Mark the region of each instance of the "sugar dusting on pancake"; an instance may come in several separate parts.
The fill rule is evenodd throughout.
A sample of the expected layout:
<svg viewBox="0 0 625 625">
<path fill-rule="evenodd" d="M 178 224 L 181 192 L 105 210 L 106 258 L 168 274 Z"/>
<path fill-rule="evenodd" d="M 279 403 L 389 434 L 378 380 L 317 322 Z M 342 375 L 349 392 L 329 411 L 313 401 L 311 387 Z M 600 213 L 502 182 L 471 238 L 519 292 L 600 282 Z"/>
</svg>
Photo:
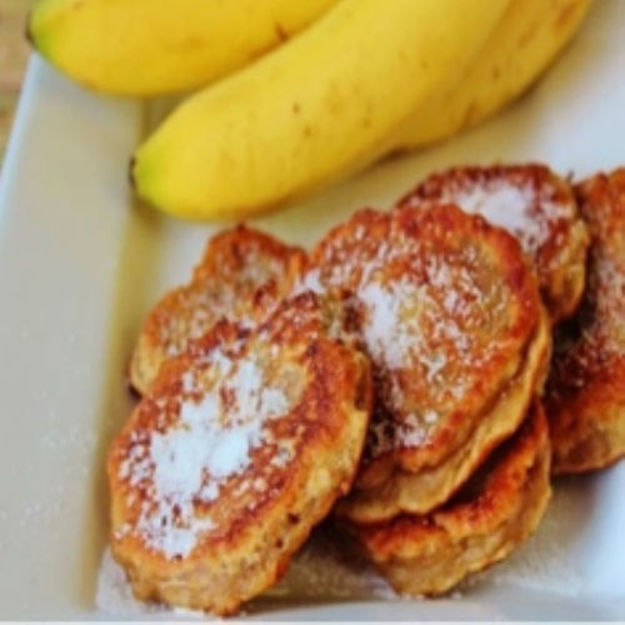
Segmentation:
<svg viewBox="0 0 625 625">
<path fill-rule="evenodd" d="M 162 419 L 170 423 L 161 430 L 135 436 L 131 443 L 126 460 L 120 465 L 119 477 L 135 487 L 144 484 L 146 491 L 136 523 L 132 526 L 127 524 L 119 530 L 119 537 L 130 532 L 139 536 L 148 547 L 163 553 L 169 559 L 187 556 L 194 548 L 199 537 L 214 528 L 215 522 L 198 508 L 218 499 L 221 485 L 234 477 L 244 474 L 251 464 L 253 451 L 268 442 L 271 436 L 265 427 L 268 421 L 281 417 L 289 411 L 292 404 L 284 390 L 266 383 L 263 371 L 254 360 L 248 357 L 232 360 L 224 350 L 216 349 L 208 357 L 206 374 L 214 376 L 215 381 L 208 391 L 201 391 L 190 369 L 182 375 L 180 400 L 173 407 L 169 404 L 160 405 Z M 288 446 L 278 450 L 271 462 L 281 463 L 289 459 Z M 176 416 L 164 416 L 172 408 Z M 260 478 L 254 486 L 263 486 Z"/>
<path fill-rule="evenodd" d="M 319 248 L 317 261 L 300 278 L 295 291 L 310 289 L 320 292 L 346 288 L 353 294 L 361 309 L 359 333 L 376 371 L 379 405 L 374 415 L 365 451 L 365 460 L 375 458 L 393 449 L 424 446 L 437 425 L 479 380 L 479 371 L 497 352 L 496 345 L 490 340 L 502 331 L 503 314 L 509 294 L 504 284 L 484 278 L 488 270 L 477 249 L 469 243 L 462 247 L 443 243 L 446 233 L 436 232 L 439 244 L 433 245 L 423 237 L 409 235 L 399 218 L 367 210 L 356 216 L 364 222 L 354 227 L 348 240 L 340 239 L 336 245 L 330 235 L 327 246 Z M 383 232 L 383 236 L 367 236 L 370 223 Z M 416 389 L 423 400 L 416 402 L 411 399 Z"/>
<path fill-rule="evenodd" d="M 237 322 L 247 327 L 251 327 L 254 321 L 251 296 L 249 306 L 241 305 L 239 301 L 242 288 L 239 284 L 224 281 L 222 277 L 210 276 L 190 287 L 176 292 L 176 314 L 164 313 L 158 319 L 158 340 L 163 345 L 165 354 L 169 357 L 177 356 L 186 349 L 190 341 L 197 339 L 207 332 L 216 321 L 223 318 L 228 319 L 235 317 Z"/>
<path fill-rule="evenodd" d="M 146 320 L 133 355 L 130 370 L 131 384 L 144 395 L 158 373 L 161 364 L 167 359 L 183 353 L 192 341 L 199 339 L 221 319 L 226 319 L 250 328 L 269 315 L 289 289 L 305 257 L 303 250 L 289 246 L 266 234 L 243 226 L 239 226 L 216 235 L 209 240 L 202 261 L 194 268 L 192 280 L 187 284 L 168 292 L 151 311 Z"/>
<path fill-rule="evenodd" d="M 564 194 L 561 181 L 550 173 L 546 167 L 532 165 L 525 166 L 473 167 L 452 169 L 444 173 L 432 175 L 401 202 L 414 207 L 426 200 L 455 203 L 467 212 L 481 215 L 494 225 L 504 228 L 519 239 L 524 251 L 532 257 L 553 237 L 554 227 L 559 222 L 568 222 L 577 218 L 576 204 L 572 196 Z"/>
<path fill-rule="evenodd" d="M 580 216 L 577 202 L 571 185 L 544 165 L 531 164 L 456 167 L 429 176 L 414 189 L 398 201 L 397 205 L 418 209 L 434 203 L 447 202 L 456 204 L 466 212 L 481 215 L 492 224 L 506 230 L 520 241 L 522 249 L 537 271 L 540 288 L 552 321 L 556 323 L 571 316 L 576 310 L 583 294 L 585 275 L 585 262 L 589 239 L 586 227 Z"/>
<path fill-rule="evenodd" d="M 344 306 L 308 293 L 285 300 L 269 318 L 250 331 L 224 319 L 178 357 L 165 361 L 156 378 L 111 447 L 107 465 L 111 493 L 112 555 L 125 569 L 137 598 L 228 614 L 275 583 L 315 526 L 326 517 L 338 498 L 346 494 L 354 481 L 372 407 L 372 385 L 370 363 L 355 344 L 341 335 Z"/>
<path fill-rule="evenodd" d="M 556 334 L 555 352 L 547 388 L 547 402 L 554 452 L 554 473 L 576 473 L 603 468 L 625 454 L 625 169 L 620 169 L 608 174 L 598 174 L 576 186 L 582 215 L 586 221 L 591 240 L 587 266 L 587 284 L 580 309 Z"/>
<path fill-rule="evenodd" d="M 456 203 L 467 212 L 480 214 L 493 224 L 503 228 L 518 237 L 525 252 L 533 256 L 550 236 L 549 222 L 555 222 L 561 217 L 570 217 L 569 207 L 551 203 L 547 200 L 541 202 L 542 212 L 536 211 L 537 197 L 537 189 L 527 183 L 516 185 L 505 179 L 494 181 L 486 187 L 478 184 L 468 185 L 453 191 L 449 190 L 443 195 L 442 200 Z"/>
</svg>

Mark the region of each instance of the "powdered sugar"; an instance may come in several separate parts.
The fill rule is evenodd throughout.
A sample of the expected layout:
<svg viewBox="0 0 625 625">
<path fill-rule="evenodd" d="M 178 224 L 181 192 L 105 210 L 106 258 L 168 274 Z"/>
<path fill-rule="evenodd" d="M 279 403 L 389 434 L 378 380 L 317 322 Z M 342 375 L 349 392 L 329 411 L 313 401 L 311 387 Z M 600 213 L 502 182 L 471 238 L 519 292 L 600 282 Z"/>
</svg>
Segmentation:
<svg viewBox="0 0 625 625">
<path fill-rule="evenodd" d="M 433 425 L 438 415 L 430 409 L 427 425 L 418 414 L 411 413 L 402 415 L 405 401 L 398 372 L 419 364 L 424 367 L 426 378 L 437 375 L 444 366 L 445 357 L 432 359 L 428 351 L 424 349 L 424 339 L 422 330 L 419 325 L 419 315 L 414 312 L 414 303 L 420 297 L 427 297 L 424 288 L 420 288 L 406 277 L 385 285 L 375 282 L 365 283 L 357 293 L 365 308 L 365 318 L 362 325 L 362 333 L 367 349 L 378 369 L 385 375 L 388 387 L 385 403 L 392 412 L 402 416 L 401 423 L 397 423 L 393 428 L 386 428 L 382 423 L 380 428 L 373 428 L 369 435 L 368 453 L 374 456 L 390 449 L 400 443 L 406 446 L 417 446 L 423 444 L 427 438 L 427 426 Z"/>
<path fill-rule="evenodd" d="M 533 257 L 552 235 L 551 225 L 562 219 L 569 220 L 575 218 L 575 207 L 572 201 L 555 201 L 551 198 L 556 192 L 556 188 L 547 179 L 537 186 L 531 179 L 504 175 L 488 179 L 480 177 L 472 180 L 469 176 L 457 179 L 451 175 L 442 179 L 442 187 L 433 195 L 426 192 L 426 198 L 456 204 L 468 213 L 480 214 L 493 225 L 503 228 L 518 238 L 525 252 Z M 415 198 L 412 203 L 417 205 L 421 199 Z M 427 181 L 423 187 L 428 189 Z"/>
<path fill-rule="evenodd" d="M 602 255 L 596 254 L 595 262 L 591 266 L 591 274 L 589 278 L 588 297 L 595 300 L 597 311 L 595 323 L 596 327 L 592 329 L 591 335 L 602 335 L 604 345 L 604 349 L 620 355 L 625 355 L 625 252 L 622 259 L 617 258 L 604 251 Z"/>
<path fill-rule="evenodd" d="M 405 304 L 409 296 L 414 296 L 415 292 L 408 279 L 403 279 L 384 286 L 375 282 L 365 283 L 358 291 L 358 297 L 365 304 L 366 318 L 363 324 L 362 331 L 369 353 L 380 365 L 394 369 L 407 366 L 411 354 L 417 346 L 419 337 L 415 323 L 415 317 L 409 317 L 406 313 Z"/>
<path fill-rule="evenodd" d="M 322 294 L 325 290 L 320 278 L 320 272 L 317 268 L 304 273 L 296 283 L 291 294 L 293 297 L 307 291 L 312 291 L 313 293 Z"/>
<path fill-rule="evenodd" d="M 317 290 L 345 289 L 352 293 L 358 312 L 358 330 L 366 351 L 371 357 L 378 382 L 377 400 L 385 408 L 377 414 L 381 422 L 370 427 L 366 455 L 374 456 L 398 446 L 419 446 L 427 443 L 430 433 L 474 383 L 471 372 L 488 359 L 496 342 L 484 337 L 485 316 L 497 316 L 507 300 L 505 287 L 481 275 L 487 268 L 476 247 L 468 245 L 461 249 L 447 249 L 442 237 L 442 247 L 434 245 L 427 234 L 409 235 L 406 225 L 392 215 L 368 211 L 356 217 L 346 238 L 330 238 L 325 248 L 319 250 L 320 264 L 309 271 L 300 281 L 300 289 L 308 285 Z M 382 240 L 365 236 L 369 229 L 358 220 L 374 224 L 385 235 Z M 491 325 L 494 336 L 500 329 L 494 321 Z"/>
<path fill-rule="evenodd" d="M 452 197 L 445 197 L 449 201 L 454 201 L 467 212 L 480 214 L 493 224 L 503 228 L 520 238 L 526 251 L 532 251 L 544 243 L 549 234 L 544 224 L 533 216 L 530 211 L 535 201 L 535 193 L 530 187 L 520 187 L 503 183 L 485 188 L 481 184 L 465 189 Z"/>
<path fill-rule="evenodd" d="M 226 282 L 220 277 L 211 277 L 191 284 L 177 291 L 176 299 L 155 309 L 157 316 L 153 318 L 158 321 L 159 340 L 167 357 L 174 357 L 185 351 L 191 341 L 202 337 L 221 319 L 235 321 L 242 327 L 253 327 L 255 320 L 255 312 L 251 289 L 244 290 L 235 284 Z"/>
<path fill-rule="evenodd" d="M 232 422 L 237 423 L 246 419 L 251 415 L 255 416 L 255 423 L 260 423 L 271 415 L 283 415 L 288 409 L 287 397 L 279 388 L 263 386 L 263 373 L 252 360 L 246 359 L 237 363 L 231 379 L 223 388 L 233 393 L 236 397 L 232 411 Z"/>
<path fill-rule="evenodd" d="M 447 372 L 449 368 L 453 371 L 466 366 L 466 358 L 471 354 L 473 366 L 488 355 L 488 346 L 482 346 L 478 356 L 470 328 L 481 322 L 484 314 L 480 306 L 483 299 L 493 296 L 476 285 L 472 273 L 465 265 L 429 252 L 413 274 L 405 273 L 401 278 L 383 283 L 372 279 L 359 287 L 357 294 L 365 309 L 361 330 L 365 344 L 379 372 L 385 377 L 386 392 L 381 397 L 390 413 L 396 417 L 392 427 L 382 427 L 376 436 L 374 428 L 369 438 L 368 453 L 375 456 L 399 445 L 408 447 L 421 445 L 428 441 L 428 434 L 446 411 L 445 405 L 448 399 L 457 400 L 466 392 L 469 381 L 463 375 L 452 377 Z M 420 387 L 427 400 L 422 411 L 406 411 L 406 401 L 402 371 L 411 372 L 411 386 L 417 385 L 414 370 L 419 371 Z M 419 274 L 423 277 L 419 283 L 416 278 Z"/>
<path fill-rule="evenodd" d="M 281 279 L 286 272 L 288 255 L 284 249 L 285 257 L 271 255 L 268 251 L 258 248 L 252 248 L 247 250 L 242 259 L 242 266 L 238 268 L 234 275 L 231 279 L 236 283 L 240 289 L 247 287 L 247 290 L 253 290 L 268 282 L 273 279 Z"/>
<path fill-rule="evenodd" d="M 219 319 L 227 319 L 248 327 L 255 325 L 257 312 L 254 296 L 275 280 L 279 285 L 286 275 L 289 255 L 284 257 L 272 254 L 257 245 L 258 241 L 249 241 L 245 244 L 238 246 L 238 257 L 236 262 L 227 256 L 232 253 L 228 248 L 226 258 L 220 259 L 218 249 L 216 258 L 211 258 L 210 271 L 202 266 L 198 267 L 191 283 L 171 293 L 154 311 L 153 318 L 158 324 L 159 340 L 168 358 L 183 353 L 191 340 L 201 338 Z M 268 291 L 263 291 L 267 307 L 271 308 L 280 299 L 270 294 L 271 302 L 267 298 Z M 216 271 L 214 266 L 223 266 L 223 272 Z"/>
<path fill-rule="evenodd" d="M 147 546 L 171 558 L 189 555 L 200 537 L 215 526 L 209 515 L 198 513 L 197 503 L 208 504 L 219 496 L 220 486 L 232 477 L 245 471 L 251 462 L 251 452 L 266 440 L 265 424 L 269 419 L 281 417 L 290 407 L 287 397 L 281 389 L 267 385 L 259 365 L 250 358 L 231 360 L 220 349 L 212 353 L 212 368 L 219 379 L 212 387 L 197 398 L 197 385 L 189 371 L 182 375 L 182 387 L 190 394 L 180 403 L 176 422 L 165 430 L 152 432 L 147 442 L 136 441 L 130 448 L 126 459 L 120 466 L 119 477 L 131 485 L 146 484 L 148 501 L 144 501 L 135 525 L 117 530 L 120 537 L 129 533 L 138 534 Z"/>
</svg>

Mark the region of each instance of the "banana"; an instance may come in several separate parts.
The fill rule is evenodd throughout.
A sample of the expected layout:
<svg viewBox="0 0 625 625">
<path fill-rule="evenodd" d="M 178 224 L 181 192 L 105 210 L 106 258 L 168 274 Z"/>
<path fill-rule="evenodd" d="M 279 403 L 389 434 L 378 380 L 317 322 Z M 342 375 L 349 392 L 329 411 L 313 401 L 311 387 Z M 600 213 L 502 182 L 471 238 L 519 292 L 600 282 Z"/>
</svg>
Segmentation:
<svg viewBox="0 0 625 625">
<path fill-rule="evenodd" d="M 423 106 L 398 132 L 393 142 L 395 150 L 412 149 L 450 136 L 464 128 L 473 126 L 497 112 L 520 95 L 538 78 L 577 31 L 588 11 L 592 0 L 512 0 L 506 12 L 466 74 L 453 89 Z"/>
<path fill-rule="evenodd" d="M 243 70 L 187 99 L 136 152 L 131 171 L 138 194 L 166 212 L 189 218 L 241 218 L 268 209 L 285 200 L 340 177 L 378 158 L 387 148 L 388 138 L 411 114 L 435 94 L 453 85 L 487 38 L 508 4 L 508 0 L 342 0 L 298 37 Z"/>
<path fill-rule="evenodd" d="M 31 12 L 27 33 L 37 50 L 53 64 L 74 79 L 97 90 L 118 95 L 147 96 L 188 90 L 201 86 L 244 65 L 302 29 L 326 11 L 337 0 L 175 0 L 40 0 Z"/>
</svg>

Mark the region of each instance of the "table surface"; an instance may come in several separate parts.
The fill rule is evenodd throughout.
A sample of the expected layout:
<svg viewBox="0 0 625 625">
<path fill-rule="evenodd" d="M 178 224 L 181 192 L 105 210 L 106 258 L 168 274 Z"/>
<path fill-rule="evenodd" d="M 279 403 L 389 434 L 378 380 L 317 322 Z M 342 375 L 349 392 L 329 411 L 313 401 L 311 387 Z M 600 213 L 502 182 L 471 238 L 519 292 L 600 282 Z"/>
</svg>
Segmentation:
<svg viewBox="0 0 625 625">
<path fill-rule="evenodd" d="M 0 163 L 1 163 L 18 98 L 24 72 L 29 52 L 29 46 L 24 36 L 26 15 L 34 0 L 0 0 Z"/>
</svg>

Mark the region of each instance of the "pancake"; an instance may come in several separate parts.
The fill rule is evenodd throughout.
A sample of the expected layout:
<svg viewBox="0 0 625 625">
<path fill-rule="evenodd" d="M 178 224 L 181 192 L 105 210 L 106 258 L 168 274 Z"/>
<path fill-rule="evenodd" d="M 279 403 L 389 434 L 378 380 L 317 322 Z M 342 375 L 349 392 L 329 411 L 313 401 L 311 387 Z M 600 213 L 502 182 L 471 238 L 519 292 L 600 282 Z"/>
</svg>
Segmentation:
<svg viewBox="0 0 625 625">
<path fill-rule="evenodd" d="M 536 266 L 542 295 L 554 323 L 568 317 L 575 312 L 581 299 L 585 282 L 585 260 L 589 237 L 579 214 L 574 194 L 569 184 L 541 164 L 518 165 L 472 166 L 455 168 L 430 176 L 409 194 L 400 200 L 399 204 L 415 207 L 426 201 L 450 202 L 458 204 L 465 211 L 481 214 L 494 225 L 504 228 L 519 238 L 524 251 Z"/>
<path fill-rule="evenodd" d="M 125 568 L 137 598 L 163 601 L 171 605 L 228 614 L 276 582 L 314 525 L 326 516 L 338 496 L 345 494 L 351 486 L 365 439 L 372 399 L 369 360 L 342 336 L 344 308 L 307 293 L 284 302 L 267 321 L 250 331 L 223 320 L 201 339 L 191 343 L 185 353 L 167 361 L 111 447 L 108 463 L 112 522 L 111 545 L 114 558 Z"/>
<path fill-rule="evenodd" d="M 540 300 L 536 278 L 514 237 L 486 222 L 481 216 L 468 215 L 450 204 L 416 210 L 406 206 L 387 214 L 364 210 L 331 232 L 312 252 L 299 286 L 320 292 L 345 291 L 352 294 L 358 314 L 358 332 L 363 347 L 373 362 L 377 401 L 355 489 L 337 507 L 336 513 L 358 522 L 373 522 L 390 518 L 401 512 L 424 513 L 438 506 L 463 484 L 490 450 L 519 427 L 531 397 L 543 381 L 550 348 L 549 327 Z"/>
<path fill-rule="evenodd" d="M 194 270 L 191 282 L 168 293 L 157 303 L 146 319 L 133 354 L 130 367 L 130 381 L 133 387 L 142 394 L 146 393 L 164 361 L 183 352 L 190 341 L 199 338 L 219 320 L 224 318 L 248 325 L 264 318 L 291 288 L 305 257 L 304 252 L 298 248 L 290 247 L 268 235 L 241 225 L 221 233 L 209 240 L 202 261 Z"/>
<path fill-rule="evenodd" d="M 359 523 L 369 523 L 390 519 L 405 511 L 423 510 L 428 511 L 447 500 L 470 476 L 472 472 L 500 442 L 504 440 L 518 427 L 524 416 L 533 392 L 541 389 L 546 375 L 550 352 L 550 327 L 545 313 L 519 372 L 509 381 L 493 404 L 487 407 L 479 417 L 474 416 L 475 428 L 465 443 L 449 453 L 441 463 L 415 473 L 396 467 L 390 478 L 377 487 L 356 489 L 344 500 L 338 503 L 336 511 L 338 516 L 344 516 Z M 371 428 L 381 427 L 374 416 Z M 388 467 L 381 467 L 384 472 Z"/>
<path fill-rule="evenodd" d="M 397 592 L 414 596 L 440 595 L 451 590 L 469 574 L 481 570 L 506 557 L 533 533 L 544 514 L 551 492 L 549 480 L 550 454 L 547 424 L 542 407 L 535 401 L 519 432 L 498 448 L 453 500 L 427 515 L 404 515 L 384 523 L 373 525 L 348 524 L 347 528 L 360 547 L 386 577 Z"/>
<path fill-rule="evenodd" d="M 625 454 L 625 168 L 608 175 L 600 174 L 580 184 L 576 188 L 583 216 L 587 223 L 591 238 L 588 266 L 588 285 L 579 313 L 556 334 L 556 346 L 546 403 L 554 451 L 553 469 L 555 473 L 577 473 L 606 467 Z"/>
</svg>

